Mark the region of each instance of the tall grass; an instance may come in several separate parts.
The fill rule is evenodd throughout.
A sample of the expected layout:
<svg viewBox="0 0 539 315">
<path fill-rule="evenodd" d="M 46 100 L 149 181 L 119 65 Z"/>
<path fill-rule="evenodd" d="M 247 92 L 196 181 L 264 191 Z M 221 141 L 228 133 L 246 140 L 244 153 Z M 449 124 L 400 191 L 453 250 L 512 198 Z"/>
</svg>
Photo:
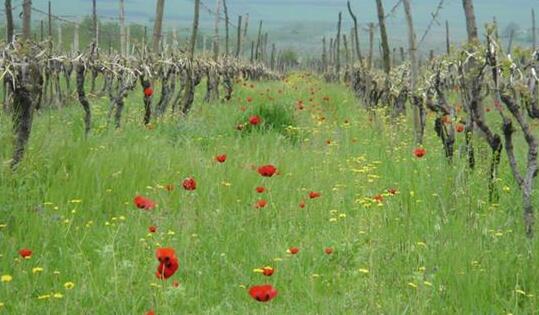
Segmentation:
<svg viewBox="0 0 539 315">
<path fill-rule="evenodd" d="M 107 126 L 107 99 L 92 99 L 96 115 L 91 136 L 83 138 L 82 111 L 77 104 L 61 110 L 42 111 L 36 118 L 29 149 L 21 166 L 13 173 L 5 162 L 0 169 L 0 275 L 12 275 L 12 282 L 0 282 L 0 313 L 13 314 L 144 314 L 148 309 L 164 314 L 538 314 L 539 281 L 537 243 L 524 238 L 518 192 L 504 158 L 497 185 L 501 195 L 498 204 L 488 204 L 488 153 L 475 171 L 468 171 L 464 156 L 449 166 L 434 132 L 430 129 L 426 140 L 427 156 L 421 160 L 413 157 L 412 134 L 406 119 L 396 123 L 366 113 L 345 87 L 325 84 L 315 79 L 297 75 L 285 82 L 259 82 L 253 87 L 240 87 L 231 103 L 197 104 L 188 119 L 169 116 L 153 123 L 154 129 L 142 126 L 142 101 L 140 95 L 130 95 L 122 130 Z M 155 249 L 161 246 L 175 247 L 180 263 L 180 270 L 168 281 L 157 280 Z M 249 132 L 238 131 L 235 126 L 253 113 L 266 116 L 268 106 L 278 106 L 287 112 L 277 115 L 277 127 Z M 266 305 L 250 298 L 246 289 L 252 284 L 272 283 L 280 294 Z M 11 138 L 8 116 L 0 117 L 0 156 L 3 162 L 10 158 Z M 135 209 L 132 200 L 138 193 L 153 199 L 159 204 L 152 212 Z M 263 179 L 253 168 L 270 162 L 279 168 L 279 176 Z M 191 175 L 199 182 L 196 192 L 183 191 L 180 181 Z M 263 266 L 274 266 L 276 273 L 268 278 L 252 271 Z M 33 250 L 32 259 L 22 261 L 17 252 L 24 246 Z M 223 164 L 216 163 L 213 156 L 226 153 L 229 159 Z M 254 203 L 261 198 L 268 200 L 268 207 L 256 209 Z M 297 256 L 286 253 L 291 245 L 301 248 Z M 321 198 L 309 199 L 308 192 L 321 192 Z M 255 193 L 255 186 L 266 186 L 265 194 Z M 295 142 L 284 136 L 288 131 L 296 134 Z M 173 192 L 163 189 L 168 183 L 177 185 Z M 157 226 L 157 234 L 148 233 L 149 225 Z M 300 99 L 306 104 L 302 111 L 295 106 Z M 326 246 L 335 249 L 331 256 L 324 253 Z M 66 282 L 74 282 L 74 289 L 65 289 Z M 463 135 L 458 135 L 458 147 L 463 146 Z M 387 192 L 389 188 L 398 190 L 396 196 Z"/>
</svg>

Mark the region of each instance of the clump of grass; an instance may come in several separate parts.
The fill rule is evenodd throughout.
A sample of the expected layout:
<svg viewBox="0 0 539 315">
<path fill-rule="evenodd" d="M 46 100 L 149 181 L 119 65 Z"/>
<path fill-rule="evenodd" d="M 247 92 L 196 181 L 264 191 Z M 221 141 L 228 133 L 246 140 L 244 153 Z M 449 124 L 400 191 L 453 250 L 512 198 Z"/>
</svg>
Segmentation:
<svg viewBox="0 0 539 315">
<path fill-rule="evenodd" d="M 253 106 L 255 107 L 242 113 L 241 117 L 237 120 L 238 122 L 237 127 L 241 130 L 242 134 L 261 133 L 269 132 L 279 134 L 292 141 L 295 142 L 300 139 L 300 135 L 297 131 L 297 123 L 294 116 L 293 107 L 280 103 L 265 103 L 267 104 Z M 257 116 L 261 119 L 260 124 L 254 124 L 250 123 L 250 118 Z"/>
</svg>

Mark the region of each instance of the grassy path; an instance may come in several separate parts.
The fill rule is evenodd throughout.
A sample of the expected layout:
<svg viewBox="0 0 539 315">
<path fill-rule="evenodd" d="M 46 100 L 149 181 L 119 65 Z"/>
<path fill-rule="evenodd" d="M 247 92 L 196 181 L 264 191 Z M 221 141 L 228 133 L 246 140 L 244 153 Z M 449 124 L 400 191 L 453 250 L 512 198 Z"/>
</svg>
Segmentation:
<svg viewBox="0 0 539 315">
<path fill-rule="evenodd" d="M 19 170 L 11 173 L 5 163 L 0 167 L 0 277 L 0 314 L 143 314 L 151 308 L 159 314 L 538 314 L 539 275 L 536 243 L 526 242 L 522 229 L 519 193 L 503 160 L 498 185 L 501 200 L 496 204 L 487 203 L 487 164 L 470 174 L 459 157 L 452 167 L 445 161 L 439 141 L 430 130 L 426 140 L 427 155 L 421 159 L 413 157 L 412 135 L 407 122 L 387 123 L 382 112 L 369 116 L 344 87 L 324 84 L 313 78 L 296 75 L 284 82 L 243 85 L 230 104 L 198 104 L 188 119 L 163 118 L 148 128 L 142 126 L 142 96 L 131 94 L 122 130 L 106 127 L 107 100 L 93 100 L 95 111 L 94 131 L 84 140 L 81 108 L 75 106 L 59 111 L 44 111 L 36 119 L 28 153 Z M 156 247 L 174 247 L 181 264 L 178 272 L 166 282 L 156 279 Z M 280 292 L 270 303 L 259 303 L 246 294 L 250 285 L 270 283 Z M 9 160 L 11 145 L 10 126 L 7 116 L 0 116 L 0 160 Z M 149 212 L 135 208 L 133 199 L 138 193 L 152 199 L 159 205 Z M 279 175 L 269 178 L 260 177 L 255 168 L 269 163 L 277 166 Z M 195 177 L 197 190 L 186 191 L 180 185 L 185 177 Z M 252 270 L 271 265 L 276 271 L 270 278 Z M 262 127 L 251 127 L 247 119 L 256 113 L 262 117 Z M 22 247 L 34 250 L 31 259 L 21 259 L 17 253 Z M 226 163 L 215 162 L 215 155 L 227 154 Z M 286 253 L 291 246 L 301 249 L 297 255 Z M 268 202 L 264 208 L 254 207 L 261 198 Z M 310 199 L 309 192 L 319 192 L 321 197 Z M 458 148 L 464 142 L 463 134 L 458 136 Z M 157 227 L 157 233 L 149 233 L 149 226 Z M 236 128 L 239 123 L 246 125 L 241 132 Z M 330 256 L 324 252 L 327 247 L 334 251 Z M 258 185 L 267 190 L 257 194 Z"/>
</svg>

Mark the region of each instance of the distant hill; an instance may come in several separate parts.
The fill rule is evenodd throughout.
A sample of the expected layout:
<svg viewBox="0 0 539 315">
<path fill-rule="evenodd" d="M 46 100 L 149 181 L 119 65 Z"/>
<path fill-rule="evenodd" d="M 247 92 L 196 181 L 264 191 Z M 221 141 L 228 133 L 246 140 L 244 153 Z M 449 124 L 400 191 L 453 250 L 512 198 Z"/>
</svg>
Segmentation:
<svg viewBox="0 0 539 315">
<path fill-rule="evenodd" d="M 251 17 L 250 30 L 254 33 L 260 19 L 264 20 L 264 28 L 270 32 L 270 37 L 281 46 L 289 46 L 307 51 L 319 46 L 321 36 L 334 36 L 338 11 L 343 12 L 345 30 L 349 31 L 351 27 L 345 0 L 228 0 L 232 24 L 237 24 L 237 15 L 249 12 Z M 482 26 L 496 16 L 501 29 L 512 23 L 519 26 L 521 37 L 526 37 L 525 33 L 531 27 L 530 9 L 535 6 L 539 13 L 539 2 L 535 0 L 474 0 L 479 25 Z M 440 24 L 435 23 L 422 48 L 441 50 L 443 45 L 444 31 L 442 26 L 446 19 L 450 22 L 452 38 L 459 42 L 465 38 L 465 26 L 461 0 L 445 0 L 445 4 L 438 20 Z M 180 30 L 180 34 L 186 35 L 191 23 L 193 0 L 166 0 L 165 18 L 168 27 L 177 26 Z M 150 25 L 155 13 L 155 0 L 125 0 L 128 21 Z M 53 12 L 71 19 L 90 14 L 92 0 L 52 0 Z M 421 38 L 439 1 L 435 0 L 413 0 L 415 23 L 419 39 Z M 388 26 L 391 43 L 394 47 L 405 45 L 406 30 L 401 6 L 394 15 L 388 19 Z M 376 22 L 375 0 L 352 0 L 352 4 L 363 26 L 370 22 Z M 111 20 L 118 16 L 118 0 L 97 0 L 98 12 L 103 19 L 111 18 Z M 206 9 L 202 8 L 202 29 L 210 29 L 213 19 Z M 46 11 L 48 0 L 33 0 L 33 6 Z M 386 13 L 398 0 L 384 0 Z M 215 0 L 206 0 L 202 2 L 213 11 L 215 4 Z M 362 31 L 362 45 L 366 46 L 366 33 Z M 21 0 L 14 0 L 14 4 L 19 11 Z"/>
</svg>

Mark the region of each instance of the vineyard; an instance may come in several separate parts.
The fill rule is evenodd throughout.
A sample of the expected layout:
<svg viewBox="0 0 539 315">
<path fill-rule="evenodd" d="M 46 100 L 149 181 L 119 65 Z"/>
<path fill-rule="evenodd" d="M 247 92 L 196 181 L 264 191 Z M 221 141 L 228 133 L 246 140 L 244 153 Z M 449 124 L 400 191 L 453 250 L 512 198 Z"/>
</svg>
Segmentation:
<svg viewBox="0 0 539 315">
<path fill-rule="evenodd" d="M 377 20 L 363 25 L 361 3 L 347 1 L 336 11 L 333 35 L 321 34 L 319 52 L 304 56 L 273 41 L 262 20 L 253 22 L 253 15 L 231 17 L 232 0 L 217 0 L 214 6 L 199 0 L 190 1 L 192 22 L 187 39 L 179 41 L 175 30 L 167 35 L 165 0 L 148 1 L 148 9 L 155 13 L 154 25 L 127 24 L 124 0 L 119 0 L 118 35 L 98 14 L 99 0 L 87 1 L 89 15 L 82 23 L 53 12 L 53 1 L 45 11 L 28 0 L 4 1 L 6 39 L 1 43 L 0 180 L 0 314 L 510 314 L 538 314 L 539 271 L 535 213 L 539 200 L 534 191 L 538 171 L 539 83 L 539 52 L 536 48 L 535 12 L 532 8 L 532 45 L 514 45 L 514 31 L 508 40 L 501 35 L 496 19 L 479 29 L 472 0 L 462 0 L 462 19 L 468 37 L 461 43 L 451 39 L 449 22 L 438 21 L 448 1 L 434 1 L 430 24 L 421 32 L 415 27 L 412 0 L 375 1 Z M 400 15 L 407 25 L 406 47 L 395 48 L 387 34 L 387 20 Z M 444 54 L 424 48 L 426 39 L 435 27 L 445 29 Z M 202 27 L 201 12 L 213 17 L 210 33 Z M 53 25 L 59 29 L 58 38 L 53 37 Z M 21 24 L 13 21 L 20 10 Z M 36 15 L 46 18 L 37 24 Z"/>
</svg>

